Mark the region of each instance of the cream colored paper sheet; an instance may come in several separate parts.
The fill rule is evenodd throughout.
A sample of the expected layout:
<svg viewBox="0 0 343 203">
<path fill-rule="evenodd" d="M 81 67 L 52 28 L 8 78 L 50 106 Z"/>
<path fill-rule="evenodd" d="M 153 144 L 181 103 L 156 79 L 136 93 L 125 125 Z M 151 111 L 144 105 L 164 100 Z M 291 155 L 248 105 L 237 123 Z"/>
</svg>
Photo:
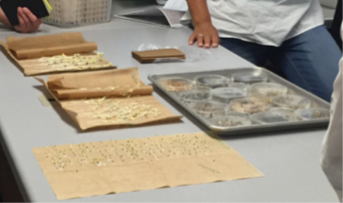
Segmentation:
<svg viewBox="0 0 343 203">
<path fill-rule="evenodd" d="M 238 153 L 226 144 L 204 133 L 193 133 L 168 136 L 159 136 L 136 139 L 105 141 L 107 142 L 86 143 L 71 145 L 46 147 L 32 149 L 42 170 L 59 200 L 64 200 L 68 199 L 144 190 L 149 190 L 166 187 L 172 187 L 232 180 L 263 177 L 261 173 Z"/>
</svg>

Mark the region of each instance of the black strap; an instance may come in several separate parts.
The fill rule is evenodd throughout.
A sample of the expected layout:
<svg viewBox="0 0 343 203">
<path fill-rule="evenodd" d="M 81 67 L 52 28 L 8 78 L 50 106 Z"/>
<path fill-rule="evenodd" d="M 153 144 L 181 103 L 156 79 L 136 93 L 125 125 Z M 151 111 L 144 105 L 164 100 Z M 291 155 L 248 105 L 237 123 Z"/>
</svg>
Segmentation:
<svg viewBox="0 0 343 203">
<path fill-rule="evenodd" d="M 342 0 L 338 0 L 338 4 L 337 5 L 335 14 L 331 29 L 330 31 L 333 37 L 340 48 L 342 51 L 342 40 L 340 34 L 341 27 L 342 21 Z"/>
</svg>

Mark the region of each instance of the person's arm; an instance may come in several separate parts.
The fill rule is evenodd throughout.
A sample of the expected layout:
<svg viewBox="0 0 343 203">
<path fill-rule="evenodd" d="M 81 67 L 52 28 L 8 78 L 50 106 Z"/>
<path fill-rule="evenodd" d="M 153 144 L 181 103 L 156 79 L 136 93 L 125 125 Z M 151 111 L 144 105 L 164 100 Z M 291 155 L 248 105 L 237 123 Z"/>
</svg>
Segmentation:
<svg viewBox="0 0 343 203">
<path fill-rule="evenodd" d="M 206 0 L 187 0 L 188 6 L 190 10 L 192 16 L 194 27 L 194 31 L 193 33 L 189 39 L 189 44 L 192 46 L 197 39 L 198 45 L 200 47 L 206 47 L 204 48 L 217 47 L 218 45 L 220 40 L 216 28 L 212 25 L 211 18 L 207 5 Z"/>
<path fill-rule="evenodd" d="M 32 32 L 37 30 L 40 26 L 42 23 L 42 19 L 37 19 L 37 17 L 27 8 L 23 8 L 19 7 L 18 10 L 18 19 L 20 24 L 16 26 L 14 26 L 14 29 L 19 32 L 26 33 Z M 0 22 L 6 25 L 11 27 L 11 25 L 2 9 L 0 8 Z"/>
</svg>

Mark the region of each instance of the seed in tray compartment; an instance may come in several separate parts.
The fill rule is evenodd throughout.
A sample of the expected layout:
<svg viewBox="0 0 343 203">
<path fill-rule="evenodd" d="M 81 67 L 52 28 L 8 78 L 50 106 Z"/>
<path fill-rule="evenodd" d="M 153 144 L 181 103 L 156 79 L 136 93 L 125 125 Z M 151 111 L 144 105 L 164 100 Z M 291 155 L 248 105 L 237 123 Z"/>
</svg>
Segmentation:
<svg viewBox="0 0 343 203">
<path fill-rule="evenodd" d="M 201 116 L 205 118 L 212 118 L 218 116 L 224 116 L 227 111 L 229 110 L 229 106 L 224 104 L 212 101 L 199 101 L 201 102 L 197 102 L 189 106 Z"/>
<path fill-rule="evenodd" d="M 251 125 L 251 121 L 249 117 L 249 114 L 242 114 L 240 113 L 230 112 L 225 115 L 226 116 L 216 117 L 209 120 L 210 124 L 216 127 L 225 127 L 223 128 L 236 127 L 247 126 Z"/>
<path fill-rule="evenodd" d="M 169 78 L 164 78 L 159 80 L 159 82 L 166 90 L 170 92 L 174 92 L 185 91 L 190 90 L 190 89 L 192 85 L 192 81 L 185 78 L 177 77 L 173 77 Z"/>
<path fill-rule="evenodd" d="M 174 91 L 174 95 L 178 100 L 187 105 L 190 105 L 200 101 L 204 101 L 209 100 L 212 96 L 211 92 L 211 88 L 207 87 L 200 87 L 194 86 L 196 87 L 192 87 L 189 91 L 175 92 Z"/>
<path fill-rule="evenodd" d="M 201 76 L 197 76 L 195 79 L 195 81 L 196 85 L 201 86 L 209 87 L 212 88 L 227 87 L 231 81 L 230 79 L 219 75 L 203 75 Z"/>
<path fill-rule="evenodd" d="M 286 94 L 288 90 L 288 88 L 282 85 L 275 83 L 259 83 L 252 85 L 249 90 L 250 94 L 254 95 L 255 94 L 260 94 L 269 97 L 281 96 Z"/>
<path fill-rule="evenodd" d="M 233 111 L 241 113 L 247 113 L 252 114 L 266 111 L 269 107 L 268 102 L 260 98 L 254 97 L 247 97 L 245 98 L 232 100 L 230 103 L 230 107 Z"/>
<path fill-rule="evenodd" d="M 319 108 L 310 108 L 306 109 L 300 109 L 295 112 L 296 115 L 302 120 L 307 120 L 324 119 L 329 119 L 330 117 L 330 111 L 325 109 Z"/>
<path fill-rule="evenodd" d="M 268 77 L 261 71 L 251 71 L 247 72 L 242 72 L 234 74 L 233 75 L 232 77 L 234 82 L 241 83 L 246 83 L 250 84 L 257 83 L 266 82 L 268 81 Z"/>
<path fill-rule="evenodd" d="M 266 112 L 262 112 L 255 114 L 251 116 L 251 119 L 258 124 L 266 124 L 283 123 L 288 122 L 297 121 L 296 115 L 294 114 L 293 110 L 289 109 L 277 108 L 273 108 Z"/>
<path fill-rule="evenodd" d="M 247 96 L 247 92 L 241 89 L 229 87 L 225 87 L 227 88 L 219 88 L 212 90 L 213 98 L 213 100 L 224 103 L 229 103 L 231 100 L 245 97 Z"/>
<path fill-rule="evenodd" d="M 248 89 L 250 86 L 250 85 L 243 83 L 231 83 L 227 86 L 231 88 L 236 88 L 240 89 L 244 91 L 248 91 Z"/>
<path fill-rule="evenodd" d="M 293 110 L 309 108 L 311 105 L 311 100 L 310 100 L 307 98 L 297 95 L 286 95 L 282 96 L 279 96 L 272 99 L 272 105 L 276 107 L 279 107 L 293 109 Z"/>
</svg>

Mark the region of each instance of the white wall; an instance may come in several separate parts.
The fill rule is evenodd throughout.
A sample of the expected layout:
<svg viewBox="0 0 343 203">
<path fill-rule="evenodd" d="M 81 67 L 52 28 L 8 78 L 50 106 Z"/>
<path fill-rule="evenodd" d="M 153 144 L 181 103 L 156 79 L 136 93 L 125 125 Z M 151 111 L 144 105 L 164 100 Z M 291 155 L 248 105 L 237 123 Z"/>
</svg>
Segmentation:
<svg viewBox="0 0 343 203">
<path fill-rule="evenodd" d="M 324 6 L 331 8 L 334 8 L 335 9 L 337 5 L 338 0 L 320 0 L 320 3 Z"/>
</svg>

